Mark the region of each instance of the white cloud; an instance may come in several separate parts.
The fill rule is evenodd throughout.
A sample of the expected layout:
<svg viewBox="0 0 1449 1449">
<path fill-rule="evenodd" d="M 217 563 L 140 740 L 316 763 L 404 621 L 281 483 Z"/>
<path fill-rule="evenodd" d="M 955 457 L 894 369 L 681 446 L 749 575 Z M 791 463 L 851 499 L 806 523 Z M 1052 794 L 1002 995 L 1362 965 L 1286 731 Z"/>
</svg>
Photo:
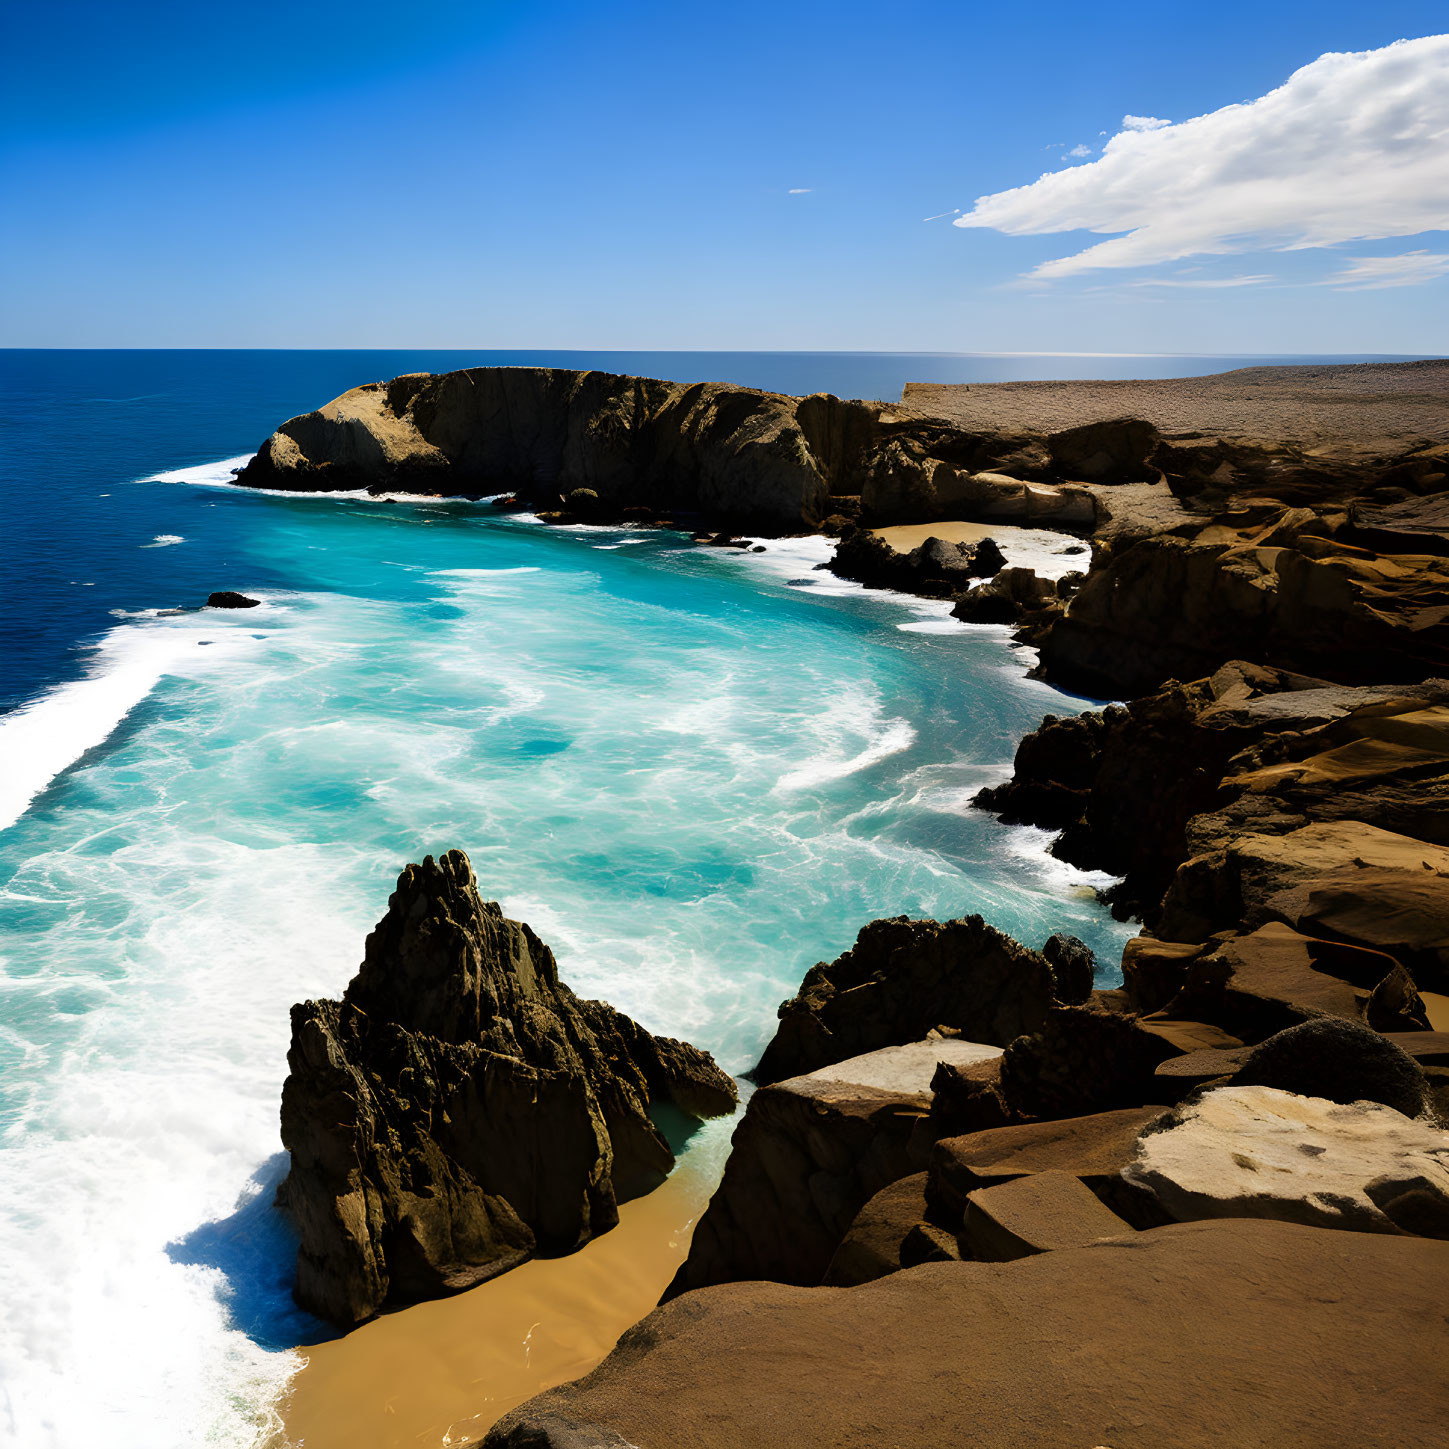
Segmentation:
<svg viewBox="0 0 1449 1449">
<path fill-rule="evenodd" d="M 810 194 L 813 189 L 811 188 L 790 188 L 787 194 L 793 195 L 806 194 Z"/>
<path fill-rule="evenodd" d="M 1032 275 L 1045 281 L 1097 269 L 1147 266 L 1197 255 L 1317 247 L 1449 228 L 1449 34 L 1393 43 L 1379 50 L 1322 55 L 1265 96 L 1175 124 L 1148 117 L 1124 117 L 1125 129 L 1107 142 L 1098 161 L 1046 174 L 1031 184 L 982 198 L 953 224 L 1025 236 L 1079 230 L 1121 235 L 1037 267 Z"/>
<path fill-rule="evenodd" d="M 1265 274 L 1241 275 L 1224 278 L 1156 278 L 1137 280 L 1130 284 L 1135 287 L 1164 287 L 1209 289 L 1230 288 L 1257 285 L 1272 281 L 1272 276 Z"/>
<path fill-rule="evenodd" d="M 1417 250 L 1396 256 L 1375 258 L 1348 258 L 1349 266 L 1325 279 L 1322 285 L 1331 285 L 1340 290 L 1373 290 L 1424 283 L 1449 274 L 1449 255 Z"/>
<path fill-rule="evenodd" d="M 1064 153 L 1068 156 L 1075 158 L 1084 158 L 1093 154 L 1092 149 L 1084 144 L 1079 144 Z"/>
</svg>

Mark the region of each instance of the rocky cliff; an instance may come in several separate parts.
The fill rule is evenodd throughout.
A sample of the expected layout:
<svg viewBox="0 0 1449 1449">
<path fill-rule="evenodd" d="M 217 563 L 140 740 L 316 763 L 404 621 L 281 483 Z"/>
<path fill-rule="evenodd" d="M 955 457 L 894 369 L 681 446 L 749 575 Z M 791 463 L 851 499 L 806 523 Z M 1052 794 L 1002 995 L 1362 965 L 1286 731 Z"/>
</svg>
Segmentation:
<svg viewBox="0 0 1449 1449">
<path fill-rule="evenodd" d="M 295 1006 L 280 1123 L 292 1166 L 280 1194 L 301 1232 L 295 1292 L 300 1304 L 345 1327 L 363 1321 L 385 1305 L 464 1289 L 534 1256 L 569 1252 L 616 1223 L 618 1202 L 656 1186 L 674 1163 L 670 1147 L 649 1116 L 649 1107 L 667 1102 L 695 1118 L 728 1114 L 737 1103 L 735 1084 L 706 1053 L 684 1043 L 654 1036 L 603 1002 L 580 1000 L 559 980 L 553 955 L 530 929 L 481 899 L 466 855 L 454 850 L 403 870 L 384 917 L 367 941 L 364 962 L 340 1001 L 310 1001 Z"/>
<path fill-rule="evenodd" d="M 1089 477 L 1110 483 L 1154 473 L 1146 461 L 1157 434 L 1144 424 L 1094 424 L 1085 438 L 967 429 L 878 403 L 841 400 L 825 393 L 799 398 L 717 383 L 681 384 L 629 376 L 545 368 L 477 368 L 437 375 L 415 374 L 358 387 L 311 413 L 288 420 L 265 442 L 237 480 L 247 486 L 306 491 L 402 490 L 449 495 L 515 493 L 541 507 L 556 508 L 575 490 L 586 490 L 607 506 L 699 513 L 774 530 L 814 527 L 830 515 L 904 521 L 966 516 L 1058 521 L 1090 528 L 1095 504 L 1085 491 L 1028 486 L 1027 481 Z"/>
</svg>

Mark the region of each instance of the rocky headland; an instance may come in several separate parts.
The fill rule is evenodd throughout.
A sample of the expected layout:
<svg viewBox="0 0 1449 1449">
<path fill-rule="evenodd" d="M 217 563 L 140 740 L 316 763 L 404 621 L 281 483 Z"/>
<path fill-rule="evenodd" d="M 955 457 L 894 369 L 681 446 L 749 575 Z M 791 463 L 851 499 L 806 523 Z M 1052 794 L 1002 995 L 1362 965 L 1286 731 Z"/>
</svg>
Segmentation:
<svg viewBox="0 0 1449 1449">
<path fill-rule="evenodd" d="M 723 1177 L 665 1300 L 585 1379 L 550 1390 L 505 1416 L 487 1437 L 496 1446 L 941 1444 L 1183 1446 L 1431 1443 L 1449 1415 L 1442 1299 L 1449 1288 L 1449 500 L 1449 363 L 1192 381 L 1163 402 L 1159 385 L 1060 385 L 915 391 L 898 408 L 576 374 L 408 379 L 351 394 L 274 435 L 240 481 L 276 487 L 417 487 L 432 468 L 430 492 L 516 492 L 560 518 L 635 508 L 674 522 L 695 511 L 777 532 L 830 523 L 843 575 L 951 601 L 964 621 L 1013 625 L 1049 681 L 1123 703 L 1043 724 L 1020 744 L 1011 778 L 981 793 L 978 808 L 1057 832 L 1057 855 L 1119 877 L 1110 903 L 1143 926 L 1122 957 L 1122 986 L 1100 990 L 1089 951 L 1060 934 L 1033 950 L 980 921 L 875 921 L 784 1004 Z M 1002 549 L 949 538 L 952 523 L 1053 526 L 1084 540 L 1083 568 L 1050 580 L 1003 564 Z M 888 524 L 941 522 L 942 533 L 896 551 L 873 533 Z M 504 442 L 489 441 L 496 405 L 511 397 Z"/>
</svg>

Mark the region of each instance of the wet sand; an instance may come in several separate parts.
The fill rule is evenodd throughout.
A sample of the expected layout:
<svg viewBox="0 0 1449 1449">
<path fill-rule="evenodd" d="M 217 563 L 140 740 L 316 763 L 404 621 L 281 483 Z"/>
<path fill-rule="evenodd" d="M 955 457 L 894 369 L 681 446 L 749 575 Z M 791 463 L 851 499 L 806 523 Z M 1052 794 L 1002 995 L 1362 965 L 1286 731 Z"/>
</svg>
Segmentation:
<svg viewBox="0 0 1449 1449">
<path fill-rule="evenodd" d="M 707 1124 L 666 1183 L 653 1193 L 621 1207 L 619 1226 L 569 1257 L 532 1262 L 465 1293 L 389 1313 L 335 1340 L 303 1350 L 307 1359 L 281 1408 L 285 1434 L 271 1448 L 290 1445 L 313 1449 L 435 1449 L 476 1443 L 502 1414 L 532 1395 L 588 1372 L 609 1353 L 622 1332 L 650 1312 L 687 1253 L 692 1231 L 722 1173 L 734 1118 Z"/>
</svg>

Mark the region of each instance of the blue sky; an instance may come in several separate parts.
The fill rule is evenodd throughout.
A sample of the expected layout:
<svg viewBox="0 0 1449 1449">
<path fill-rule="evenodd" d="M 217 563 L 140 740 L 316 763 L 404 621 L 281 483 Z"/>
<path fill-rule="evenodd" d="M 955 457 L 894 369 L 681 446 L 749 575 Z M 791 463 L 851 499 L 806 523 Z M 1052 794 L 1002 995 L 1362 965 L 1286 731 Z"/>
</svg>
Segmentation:
<svg viewBox="0 0 1449 1449">
<path fill-rule="evenodd" d="M 87 4 L 5 5 L 0 44 L 0 344 L 16 346 L 389 346 L 1231 352 L 1433 352 L 1449 347 L 1449 54 L 1432 46 L 1312 67 L 1327 52 L 1360 53 L 1449 30 L 1443 3 L 987 4 L 456 4 Z"/>
</svg>

